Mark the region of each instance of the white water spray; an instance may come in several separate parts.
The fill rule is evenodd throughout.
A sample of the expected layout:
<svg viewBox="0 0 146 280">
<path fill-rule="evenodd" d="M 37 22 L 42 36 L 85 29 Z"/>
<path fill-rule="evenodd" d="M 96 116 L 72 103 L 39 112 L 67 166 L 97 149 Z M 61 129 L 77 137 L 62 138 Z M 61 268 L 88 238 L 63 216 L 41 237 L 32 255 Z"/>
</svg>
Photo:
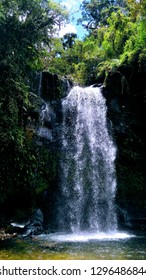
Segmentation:
<svg viewBox="0 0 146 280">
<path fill-rule="evenodd" d="M 116 149 L 112 139 L 108 132 L 106 114 L 106 106 L 104 97 L 102 95 L 100 88 L 94 88 L 90 87 L 86 88 L 74 87 L 66 98 L 62 102 L 63 113 L 62 138 L 62 152 L 60 178 L 60 182 L 61 194 L 57 217 L 58 229 L 62 231 L 76 232 L 87 231 L 92 231 L 104 232 L 115 231 L 117 227 L 117 223 L 114 202 L 116 187 L 115 167 L 114 163 L 116 155 Z"/>
</svg>

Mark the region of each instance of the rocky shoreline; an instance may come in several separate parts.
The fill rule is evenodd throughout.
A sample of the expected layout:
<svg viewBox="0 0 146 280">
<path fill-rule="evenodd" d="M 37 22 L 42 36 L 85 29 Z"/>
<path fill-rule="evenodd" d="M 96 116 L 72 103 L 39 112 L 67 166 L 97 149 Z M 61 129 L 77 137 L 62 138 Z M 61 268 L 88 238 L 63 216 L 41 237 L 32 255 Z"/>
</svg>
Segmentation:
<svg viewBox="0 0 146 280">
<path fill-rule="evenodd" d="M 1 230 L 0 228 L 0 243 L 2 241 L 9 240 L 13 238 L 17 237 L 17 233 L 11 233 L 13 234 L 9 233 L 6 233 L 6 231 L 3 227 Z"/>
</svg>

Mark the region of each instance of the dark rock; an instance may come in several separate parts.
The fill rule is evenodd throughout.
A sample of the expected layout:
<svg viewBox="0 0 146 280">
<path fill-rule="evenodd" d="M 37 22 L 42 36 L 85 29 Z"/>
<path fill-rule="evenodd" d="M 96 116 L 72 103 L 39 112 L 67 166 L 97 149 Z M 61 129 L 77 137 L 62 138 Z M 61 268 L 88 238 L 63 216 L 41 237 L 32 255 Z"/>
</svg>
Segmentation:
<svg viewBox="0 0 146 280">
<path fill-rule="evenodd" d="M 129 220 L 128 215 L 126 210 L 121 208 L 118 206 L 116 206 L 117 217 L 119 226 L 119 228 L 126 229 L 131 229 L 132 227 L 132 225 L 130 221 Z"/>
<path fill-rule="evenodd" d="M 6 229 L 5 232 L 9 234 L 14 234 L 14 233 L 24 236 L 22 237 L 27 237 L 33 235 L 37 235 L 41 233 L 42 233 L 43 229 L 43 224 L 44 220 L 42 211 L 40 209 L 36 209 L 38 210 L 35 210 L 32 216 L 29 221 L 21 224 L 16 222 L 11 223 Z"/>
<path fill-rule="evenodd" d="M 30 220 L 25 226 L 25 232 L 23 233 L 23 237 L 28 237 L 28 236 L 41 234 L 43 230 L 43 220 L 44 220 L 42 211 L 39 209 L 37 209 L 32 216 Z"/>
<path fill-rule="evenodd" d="M 142 217 L 140 218 L 129 218 L 129 221 L 132 226 L 130 227 L 134 230 L 141 230 L 139 231 L 144 230 L 145 232 L 146 228 L 146 218 Z"/>
<path fill-rule="evenodd" d="M 42 72 L 42 79 L 41 84 L 42 82 L 41 92 L 41 96 L 45 101 L 52 100 L 58 100 L 65 97 L 69 91 L 73 83 L 66 78 L 58 78 L 60 77 L 56 74 L 52 74 L 48 72 Z"/>
<path fill-rule="evenodd" d="M 35 210 L 35 211 L 32 216 L 30 222 L 34 224 L 41 224 L 42 226 L 43 222 L 43 214 L 41 210 L 39 209 Z"/>
<path fill-rule="evenodd" d="M 122 211 L 118 210 L 118 214 L 119 224 L 126 228 L 138 229 L 146 227 L 145 225 L 146 211 L 146 191 L 145 187 L 146 173 L 146 136 L 145 132 L 146 128 L 146 108 L 145 95 L 146 89 L 145 76 L 146 72 L 140 73 L 137 65 L 134 69 L 128 68 L 129 66 L 117 69 L 117 72 L 111 72 L 106 79 L 106 85 L 103 89 L 103 94 L 106 99 L 107 109 L 108 109 L 107 114 L 108 118 L 112 123 L 112 132 L 117 148 L 116 168 L 117 178 L 117 186 L 116 203 Z M 126 212 L 126 218 L 124 217 Z"/>
<path fill-rule="evenodd" d="M 25 226 L 25 224 L 13 223 L 10 224 L 12 225 L 7 226 L 5 232 L 11 234 L 15 233 L 19 234 L 23 234 Z"/>
</svg>

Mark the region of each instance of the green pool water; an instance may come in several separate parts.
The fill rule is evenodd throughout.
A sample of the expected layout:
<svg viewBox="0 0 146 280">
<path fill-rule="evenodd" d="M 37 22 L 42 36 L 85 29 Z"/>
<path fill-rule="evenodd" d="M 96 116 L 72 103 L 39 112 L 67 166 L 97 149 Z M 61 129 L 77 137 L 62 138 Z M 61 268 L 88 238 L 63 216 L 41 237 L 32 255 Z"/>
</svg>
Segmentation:
<svg viewBox="0 0 146 280">
<path fill-rule="evenodd" d="M 89 238 L 85 236 L 79 236 L 79 238 L 66 235 L 65 236 L 61 235 L 40 235 L 42 236 L 37 236 L 31 239 L 26 239 L 18 238 L 10 240 L 1 241 L 0 246 L 0 259 L 3 260 L 68 260 L 108 260 L 146 260 L 146 236 L 142 235 L 137 236 L 133 235 L 131 237 L 127 236 L 120 238 L 116 237 L 112 238 L 108 237 L 100 238 L 96 238 L 96 236 L 92 236 Z"/>
</svg>

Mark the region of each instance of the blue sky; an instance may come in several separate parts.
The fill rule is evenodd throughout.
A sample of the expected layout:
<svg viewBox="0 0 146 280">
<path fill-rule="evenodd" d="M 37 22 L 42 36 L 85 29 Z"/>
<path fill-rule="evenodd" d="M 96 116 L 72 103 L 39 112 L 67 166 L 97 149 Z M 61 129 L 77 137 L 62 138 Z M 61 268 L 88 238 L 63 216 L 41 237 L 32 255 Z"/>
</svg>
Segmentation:
<svg viewBox="0 0 146 280">
<path fill-rule="evenodd" d="M 66 7 L 66 8 L 69 12 L 70 16 L 70 23 L 66 25 L 67 26 L 61 28 L 60 35 L 61 37 L 66 33 L 72 32 L 77 34 L 78 38 L 82 39 L 84 36 L 85 32 L 84 28 L 80 25 L 77 25 L 77 19 L 81 17 L 81 13 L 79 7 L 80 9 L 80 5 L 82 2 L 82 0 L 53 0 L 55 1 Z"/>
</svg>

